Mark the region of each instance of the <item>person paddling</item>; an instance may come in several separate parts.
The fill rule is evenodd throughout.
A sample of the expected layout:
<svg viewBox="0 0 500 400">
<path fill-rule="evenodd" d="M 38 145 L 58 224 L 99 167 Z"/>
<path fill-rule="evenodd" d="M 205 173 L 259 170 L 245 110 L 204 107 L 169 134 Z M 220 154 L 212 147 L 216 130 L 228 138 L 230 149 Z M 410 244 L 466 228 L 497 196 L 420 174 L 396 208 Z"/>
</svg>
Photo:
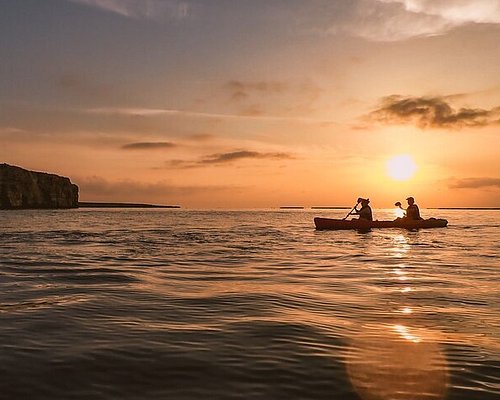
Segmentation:
<svg viewBox="0 0 500 400">
<path fill-rule="evenodd" d="M 358 204 L 361 203 L 361 207 L 359 210 L 355 207 L 353 211 L 357 215 L 359 215 L 359 219 L 367 220 L 369 221 L 373 221 L 372 212 L 371 208 L 369 205 L 370 199 L 358 198 Z"/>
</svg>

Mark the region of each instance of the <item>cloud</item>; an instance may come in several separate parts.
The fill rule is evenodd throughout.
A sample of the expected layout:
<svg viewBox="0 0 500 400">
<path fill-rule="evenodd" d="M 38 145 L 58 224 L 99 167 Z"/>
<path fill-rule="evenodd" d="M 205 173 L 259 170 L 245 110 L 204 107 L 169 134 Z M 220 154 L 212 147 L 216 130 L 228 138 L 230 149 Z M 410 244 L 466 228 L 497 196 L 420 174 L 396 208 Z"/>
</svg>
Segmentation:
<svg viewBox="0 0 500 400">
<path fill-rule="evenodd" d="M 230 80 L 226 85 L 226 87 L 230 93 L 233 100 L 242 100 L 248 98 L 252 94 L 256 93 L 261 94 L 280 94 L 284 92 L 289 89 L 289 86 L 283 82 L 277 81 L 259 81 L 247 82 L 236 80 Z"/>
<path fill-rule="evenodd" d="M 71 105 L 34 104 L 18 102 L 20 103 L 4 104 L 0 113 L 0 125 L 14 127 L 35 135 L 44 134 L 51 136 L 58 134 L 63 135 L 74 134 L 80 136 L 90 134 L 100 136 L 113 134 L 117 136 L 129 135 L 129 137 L 118 140 L 118 144 L 136 138 L 138 134 L 152 136 L 160 134 L 165 137 L 164 132 L 167 128 L 164 121 L 159 118 L 149 118 L 125 114 L 107 113 L 90 113 L 87 108 L 71 107 Z M 174 125 L 168 127 L 168 135 L 172 136 L 179 133 L 180 129 Z M 84 103 L 83 99 L 79 99 L 79 103 Z"/>
<path fill-rule="evenodd" d="M 26 132 L 22 129 L 18 129 L 20 128 L 5 126 L 7 127 L 1 127 L 0 125 L 0 135 L 3 135 L 10 136 L 10 135 L 15 138 L 15 135 L 19 134 L 23 134 Z"/>
<path fill-rule="evenodd" d="M 403 5 L 406 11 L 416 13 L 428 15 L 434 15 L 457 24 L 470 23 L 500 23 L 500 1 L 496 0 L 404 0 L 378 0 L 387 3 L 399 3 Z"/>
<path fill-rule="evenodd" d="M 190 9 L 189 3 L 185 1 L 175 0 L 68 0 L 74 3 L 77 3 L 92 7 L 98 8 L 124 17 L 142 19 L 158 19 L 166 17 L 173 19 L 184 19 L 189 15 Z"/>
<path fill-rule="evenodd" d="M 220 164 L 229 163 L 237 160 L 246 159 L 273 159 L 277 160 L 288 159 L 292 159 L 293 157 L 286 153 L 277 152 L 275 153 L 262 153 L 254 151 L 241 150 L 232 152 L 214 154 L 207 157 L 200 161 L 201 164 Z"/>
<path fill-rule="evenodd" d="M 296 14 L 300 16 L 302 30 L 313 34 L 330 35 L 347 34 L 351 36 L 359 37 L 372 41 L 386 42 L 407 40 L 418 37 L 426 37 L 446 34 L 453 29 L 468 24 L 496 24 L 500 23 L 500 2 L 496 0 L 352 0 L 341 1 L 319 0 L 304 2 Z"/>
<path fill-rule="evenodd" d="M 250 160 L 254 159 L 261 160 L 292 160 L 296 157 L 290 154 L 282 152 L 260 152 L 245 150 L 238 150 L 232 152 L 212 154 L 197 160 L 179 160 L 181 159 L 170 160 L 165 163 L 165 168 L 170 169 L 188 169 L 199 168 L 208 165 L 219 165 L 230 164 L 237 161 L 244 160 Z"/>
<path fill-rule="evenodd" d="M 150 150 L 163 149 L 176 147 L 176 144 L 169 142 L 139 142 L 137 143 L 132 143 L 126 144 L 122 146 L 122 149 L 129 150 Z"/>
<path fill-rule="evenodd" d="M 194 161 L 178 159 L 172 159 L 174 160 L 169 160 L 164 163 L 164 166 L 160 167 L 158 167 L 152 168 L 157 170 L 166 169 L 192 169 L 199 168 L 202 166 L 198 161 Z"/>
<path fill-rule="evenodd" d="M 413 123 L 422 128 L 450 128 L 481 127 L 493 124 L 498 124 L 500 121 L 500 106 L 489 110 L 474 108 L 461 108 L 457 110 L 451 107 L 448 103 L 446 97 L 406 97 L 398 95 L 392 95 L 382 99 L 381 106 L 369 115 L 369 119 L 391 124 L 400 124 Z"/>
<path fill-rule="evenodd" d="M 272 80 L 251 81 L 237 80 L 229 80 L 223 86 L 224 95 L 228 100 L 229 106 L 234 108 L 235 112 L 242 117 L 269 118 L 273 115 L 279 115 L 283 118 L 287 117 L 291 120 L 301 119 L 300 115 L 310 115 L 315 111 L 314 108 L 315 103 L 321 95 L 322 91 L 314 82 L 308 80 L 300 82 Z"/>
<path fill-rule="evenodd" d="M 478 178 L 466 178 L 457 180 L 453 182 L 449 185 L 450 188 L 459 189 L 472 189 L 489 187 L 496 188 L 500 188 L 500 178 L 484 177 Z"/>
<path fill-rule="evenodd" d="M 257 108 L 245 108 L 242 113 L 212 113 L 200 111 L 195 111 L 175 109 L 149 108 L 131 108 L 109 107 L 102 107 L 100 108 L 93 108 L 84 110 L 83 113 L 90 114 L 115 116 L 136 117 L 174 116 L 179 117 L 224 120 L 236 120 L 241 119 L 275 121 L 290 121 L 308 123 L 335 123 L 335 121 L 296 116 L 280 115 L 262 115 L 262 111 Z"/>
<path fill-rule="evenodd" d="M 392 4 L 369 0 L 371 1 L 362 1 L 358 3 L 355 16 L 345 28 L 345 30 L 353 35 L 374 41 L 400 41 L 416 37 L 440 35 L 448 31 L 455 26 L 453 23 L 439 16 L 430 15 L 409 11 L 405 9 L 399 4 Z"/>
<path fill-rule="evenodd" d="M 188 136 L 187 139 L 195 141 L 207 141 L 212 140 L 216 138 L 216 135 L 211 134 L 207 133 L 201 133 L 199 134 L 193 134 Z"/>
</svg>

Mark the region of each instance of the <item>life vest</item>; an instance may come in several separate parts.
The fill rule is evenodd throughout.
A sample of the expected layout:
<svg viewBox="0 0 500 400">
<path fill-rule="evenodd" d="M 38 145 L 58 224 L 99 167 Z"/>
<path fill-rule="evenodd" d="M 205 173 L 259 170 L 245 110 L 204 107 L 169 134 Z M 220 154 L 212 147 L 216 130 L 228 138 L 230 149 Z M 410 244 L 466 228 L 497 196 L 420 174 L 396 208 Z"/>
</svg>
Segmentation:
<svg viewBox="0 0 500 400">
<path fill-rule="evenodd" d="M 358 214 L 360 219 L 365 219 L 371 221 L 373 220 L 371 208 L 368 205 L 363 207 L 356 213 Z"/>
</svg>

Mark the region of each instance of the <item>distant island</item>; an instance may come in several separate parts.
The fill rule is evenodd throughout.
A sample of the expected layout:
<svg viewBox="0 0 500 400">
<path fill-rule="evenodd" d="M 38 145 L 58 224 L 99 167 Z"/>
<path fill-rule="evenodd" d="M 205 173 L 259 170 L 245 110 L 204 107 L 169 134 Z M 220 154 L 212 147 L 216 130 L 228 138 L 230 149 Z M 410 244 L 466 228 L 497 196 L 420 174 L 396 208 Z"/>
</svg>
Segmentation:
<svg viewBox="0 0 500 400">
<path fill-rule="evenodd" d="M 341 210 L 350 209 L 353 207 L 339 206 L 312 206 L 311 209 L 328 209 Z"/>
<path fill-rule="evenodd" d="M 309 208 L 314 209 L 331 209 L 338 210 L 349 209 L 352 207 L 340 206 L 312 206 Z M 307 207 L 303 206 L 280 206 L 280 209 L 304 209 Z"/>
<path fill-rule="evenodd" d="M 176 209 L 181 208 L 181 206 L 175 205 L 158 205 L 138 203 L 109 202 L 79 202 L 78 205 L 79 208 L 163 208 Z"/>
</svg>

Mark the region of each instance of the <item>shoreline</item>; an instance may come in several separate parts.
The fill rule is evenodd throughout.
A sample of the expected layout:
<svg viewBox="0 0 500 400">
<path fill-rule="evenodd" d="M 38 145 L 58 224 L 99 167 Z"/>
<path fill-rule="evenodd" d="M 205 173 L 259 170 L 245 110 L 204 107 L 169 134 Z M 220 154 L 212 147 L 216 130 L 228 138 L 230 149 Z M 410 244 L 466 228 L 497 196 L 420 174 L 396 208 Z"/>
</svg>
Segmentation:
<svg viewBox="0 0 500 400">
<path fill-rule="evenodd" d="M 78 202 L 78 208 L 159 208 L 178 209 L 182 206 L 174 205 L 160 205 L 137 203 L 131 203 L 109 202 Z"/>
</svg>

